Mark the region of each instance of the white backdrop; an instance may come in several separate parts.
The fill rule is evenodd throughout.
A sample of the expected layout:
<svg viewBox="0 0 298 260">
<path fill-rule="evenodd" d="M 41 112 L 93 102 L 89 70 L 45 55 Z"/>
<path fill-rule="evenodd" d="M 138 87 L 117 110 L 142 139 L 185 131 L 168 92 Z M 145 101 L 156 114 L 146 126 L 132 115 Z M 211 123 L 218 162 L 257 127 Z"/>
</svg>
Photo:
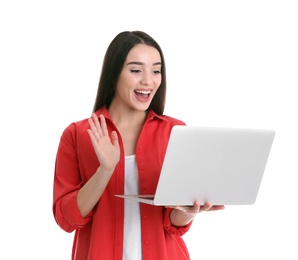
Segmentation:
<svg viewBox="0 0 298 260">
<path fill-rule="evenodd" d="M 70 259 L 73 235 L 66 233 L 56 225 L 52 213 L 52 190 L 55 155 L 61 133 L 68 124 L 87 117 L 91 114 L 103 57 L 108 45 L 115 35 L 124 30 L 142 30 L 147 32 L 159 42 L 164 51 L 167 67 L 168 91 L 166 114 L 182 119 L 187 123 L 208 126 L 227 126 L 276 129 L 276 135 L 256 204 L 249 206 L 229 206 L 222 212 L 203 213 L 196 218 L 193 227 L 185 237 L 192 259 L 297 259 L 298 212 L 296 202 L 298 196 L 297 181 L 297 137 L 298 129 L 297 116 L 298 106 L 296 90 L 298 83 L 298 8 L 295 0 L 207 1 L 164 1 L 160 0 L 144 1 L 66 1 L 62 0 L 42 1 L 11 1 L 0 1 L 0 83 L 1 129 L 0 140 L 1 163 L 0 216 L 2 225 L 0 235 L 2 243 L 0 254 L 0 259 L 48 259 L 63 260 Z"/>
</svg>

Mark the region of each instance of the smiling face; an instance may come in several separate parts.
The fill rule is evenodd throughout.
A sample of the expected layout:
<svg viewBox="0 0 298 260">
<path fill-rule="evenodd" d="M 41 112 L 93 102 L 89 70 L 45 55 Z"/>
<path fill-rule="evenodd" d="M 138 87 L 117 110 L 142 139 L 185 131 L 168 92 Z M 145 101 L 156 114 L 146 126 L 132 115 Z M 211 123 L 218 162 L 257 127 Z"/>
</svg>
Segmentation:
<svg viewBox="0 0 298 260">
<path fill-rule="evenodd" d="M 161 83 L 162 78 L 161 75 L 161 58 L 158 50 L 145 44 L 137 44 L 129 52 L 125 61 L 117 83 L 115 95 L 112 101 L 112 105 L 120 106 L 121 109 L 125 109 L 141 111 L 146 111 L 148 108 L 153 98 Z"/>
</svg>

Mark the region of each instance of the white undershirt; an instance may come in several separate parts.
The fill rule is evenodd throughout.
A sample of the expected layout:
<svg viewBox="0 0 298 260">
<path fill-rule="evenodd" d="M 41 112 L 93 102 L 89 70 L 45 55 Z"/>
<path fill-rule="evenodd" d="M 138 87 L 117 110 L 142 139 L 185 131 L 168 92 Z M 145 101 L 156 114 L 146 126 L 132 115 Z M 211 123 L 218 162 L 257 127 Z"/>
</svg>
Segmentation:
<svg viewBox="0 0 298 260">
<path fill-rule="evenodd" d="M 124 202 L 124 241 L 123 256 L 123 260 L 141 260 L 142 258 L 141 228 L 140 217 L 140 213 L 139 202 L 131 200 L 125 199 Z M 135 154 L 129 156 L 125 156 L 125 181 L 124 194 L 138 194 L 139 192 L 138 173 Z"/>
</svg>

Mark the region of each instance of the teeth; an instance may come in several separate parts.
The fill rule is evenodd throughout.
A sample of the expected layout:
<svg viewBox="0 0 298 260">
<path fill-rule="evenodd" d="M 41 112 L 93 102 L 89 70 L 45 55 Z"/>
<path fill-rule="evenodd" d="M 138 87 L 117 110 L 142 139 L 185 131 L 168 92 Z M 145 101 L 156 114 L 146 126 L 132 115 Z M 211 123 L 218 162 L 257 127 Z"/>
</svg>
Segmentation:
<svg viewBox="0 0 298 260">
<path fill-rule="evenodd" d="M 151 93 L 151 91 L 140 91 L 136 90 L 135 92 L 145 95 L 147 95 Z"/>
</svg>

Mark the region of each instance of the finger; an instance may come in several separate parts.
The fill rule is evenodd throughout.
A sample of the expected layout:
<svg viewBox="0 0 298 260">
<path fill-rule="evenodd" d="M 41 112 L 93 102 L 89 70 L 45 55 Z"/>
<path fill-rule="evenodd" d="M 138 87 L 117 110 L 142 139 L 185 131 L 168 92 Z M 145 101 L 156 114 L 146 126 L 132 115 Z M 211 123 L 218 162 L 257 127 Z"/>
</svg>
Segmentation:
<svg viewBox="0 0 298 260">
<path fill-rule="evenodd" d="M 212 208 L 212 204 L 209 202 L 208 202 L 204 204 L 203 209 L 203 210 L 208 211 Z"/>
<path fill-rule="evenodd" d="M 95 141 L 99 139 L 100 138 L 99 134 L 97 130 L 97 128 L 92 117 L 88 119 L 88 121 L 90 128 L 89 130 L 92 130 L 87 132 L 89 133 L 89 135 L 95 139 Z"/>
<path fill-rule="evenodd" d="M 97 139 L 92 131 L 93 130 L 87 129 L 87 131 L 89 135 L 92 145 L 95 146 L 97 143 Z"/>
<path fill-rule="evenodd" d="M 200 202 L 197 201 L 195 202 L 193 207 L 196 212 L 199 212 L 201 208 L 201 206 Z"/>
<path fill-rule="evenodd" d="M 221 210 L 225 209 L 225 206 L 223 205 L 215 205 L 211 207 L 212 208 L 208 210 L 210 211 Z"/>
<path fill-rule="evenodd" d="M 97 132 L 96 127 L 94 123 L 92 118 L 88 118 L 88 122 L 90 127 L 90 129 L 93 135 Z"/>
<path fill-rule="evenodd" d="M 101 114 L 99 118 L 100 118 L 100 122 L 101 128 L 103 135 L 103 136 L 107 136 L 108 134 L 107 126 L 106 122 L 105 117 Z"/>
<path fill-rule="evenodd" d="M 101 138 L 103 136 L 103 132 L 101 128 L 100 122 L 99 122 L 98 118 L 94 112 L 92 115 L 92 119 L 94 123 L 96 130 L 96 134 L 95 132 L 96 137 Z"/>
<path fill-rule="evenodd" d="M 211 209 L 213 205 L 209 202 L 207 202 L 204 206 L 206 210 L 210 210 Z"/>
<path fill-rule="evenodd" d="M 112 143 L 116 148 L 120 148 L 118 140 L 118 136 L 116 132 L 117 131 L 113 131 L 111 134 L 111 139 Z"/>
</svg>

